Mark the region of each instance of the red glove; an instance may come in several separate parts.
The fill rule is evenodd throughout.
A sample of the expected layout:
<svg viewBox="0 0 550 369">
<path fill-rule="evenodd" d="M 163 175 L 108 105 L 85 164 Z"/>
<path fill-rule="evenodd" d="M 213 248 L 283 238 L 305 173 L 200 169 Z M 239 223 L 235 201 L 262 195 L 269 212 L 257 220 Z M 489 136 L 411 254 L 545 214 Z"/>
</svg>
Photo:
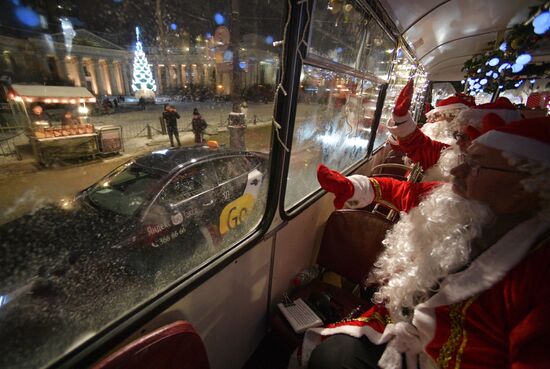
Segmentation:
<svg viewBox="0 0 550 369">
<path fill-rule="evenodd" d="M 334 205 L 336 209 L 340 209 L 344 207 L 345 202 L 353 196 L 354 192 L 354 188 L 353 183 L 339 172 L 331 170 L 323 164 L 319 164 L 317 171 L 317 178 L 322 188 L 327 191 L 335 194 Z"/>
<path fill-rule="evenodd" d="M 411 104 L 414 90 L 413 85 L 413 80 L 411 79 L 403 88 L 400 93 L 396 101 L 393 113 L 395 117 L 402 117 L 408 114 Z"/>
</svg>

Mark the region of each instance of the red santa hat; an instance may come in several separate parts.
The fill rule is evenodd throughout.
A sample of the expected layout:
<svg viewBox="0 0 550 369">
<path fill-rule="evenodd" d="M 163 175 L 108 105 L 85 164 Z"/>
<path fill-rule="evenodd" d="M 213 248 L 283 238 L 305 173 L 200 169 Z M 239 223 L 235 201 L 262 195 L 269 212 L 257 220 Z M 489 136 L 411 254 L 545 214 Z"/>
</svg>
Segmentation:
<svg viewBox="0 0 550 369">
<path fill-rule="evenodd" d="M 435 108 L 426 113 L 426 117 L 430 117 L 432 115 L 436 113 L 441 113 L 445 115 L 455 115 L 458 113 L 457 110 L 459 111 L 467 108 L 472 105 L 472 101 L 465 98 L 461 94 L 457 94 L 449 97 L 445 99 L 437 101 Z"/>
<path fill-rule="evenodd" d="M 516 109 L 514 105 L 506 97 L 499 97 L 495 102 L 478 105 L 465 111 L 460 112 L 456 118 L 452 122 L 451 129 L 462 132 L 469 126 L 479 129 L 483 123 L 483 117 L 489 113 L 493 113 L 499 116 L 507 123 L 522 119 L 521 114 Z"/>
<path fill-rule="evenodd" d="M 550 117 L 539 117 L 512 122 L 504 126 L 493 129 L 477 138 L 474 142 L 506 152 L 512 153 L 526 158 L 535 160 L 550 165 Z"/>
<path fill-rule="evenodd" d="M 483 134 L 493 129 L 505 126 L 506 122 L 498 115 L 494 113 L 490 113 L 482 117 L 482 123 L 479 129 L 470 125 L 467 126 L 463 131 L 469 136 L 470 140 L 476 139 Z"/>
</svg>

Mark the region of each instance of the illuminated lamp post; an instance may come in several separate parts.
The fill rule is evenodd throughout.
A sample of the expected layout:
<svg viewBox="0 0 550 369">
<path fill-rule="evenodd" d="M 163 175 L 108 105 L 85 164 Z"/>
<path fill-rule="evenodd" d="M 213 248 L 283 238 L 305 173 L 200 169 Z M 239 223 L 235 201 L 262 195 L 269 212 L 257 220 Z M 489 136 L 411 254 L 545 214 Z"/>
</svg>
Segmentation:
<svg viewBox="0 0 550 369">
<path fill-rule="evenodd" d="M 240 49 L 239 40 L 240 42 L 240 23 L 239 0 L 231 0 L 231 18 L 232 34 L 231 38 L 232 52 L 232 83 L 231 92 L 232 110 L 229 115 L 229 124 L 228 128 L 229 132 L 230 148 L 240 150 L 245 150 L 245 134 L 246 128 L 245 119 L 245 115 L 241 110 L 241 70 L 239 53 Z"/>
</svg>

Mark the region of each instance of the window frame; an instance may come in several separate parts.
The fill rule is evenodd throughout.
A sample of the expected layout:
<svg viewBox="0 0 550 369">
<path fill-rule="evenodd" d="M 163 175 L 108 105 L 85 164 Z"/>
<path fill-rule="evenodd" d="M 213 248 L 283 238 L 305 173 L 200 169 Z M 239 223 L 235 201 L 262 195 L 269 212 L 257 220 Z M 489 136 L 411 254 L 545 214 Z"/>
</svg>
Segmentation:
<svg viewBox="0 0 550 369">
<path fill-rule="evenodd" d="M 306 55 L 303 59 L 296 61 L 293 72 L 297 75 L 297 79 L 294 84 L 297 91 L 300 81 L 300 77 L 303 67 L 308 66 L 325 69 L 332 71 L 349 75 L 376 83 L 381 86 L 376 103 L 377 108 L 374 114 L 373 125 L 377 129 L 372 129 L 370 135 L 368 148 L 364 158 L 353 164 L 344 171 L 343 174 L 351 173 L 366 163 L 371 157 L 373 153 L 373 147 L 386 95 L 387 85 L 389 81 L 381 79 L 366 71 L 363 72 L 344 64 L 319 56 L 314 53 L 310 52 L 308 45 L 311 40 L 313 29 L 310 23 L 314 8 L 314 4 L 306 3 L 309 7 L 304 21 L 307 26 L 305 31 L 308 42 L 306 45 L 298 41 L 298 52 L 302 55 Z M 292 152 L 292 144 L 295 125 L 295 118 L 297 107 L 297 95 L 291 110 L 293 114 L 285 131 L 285 143 L 291 152 L 284 154 L 284 167 L 282 172 L 281 185 L 278 210 L 279 210 L 279 216 L 285 221 L 289 221 L 306 209 L 314 202 L 321 198 L 326 192 L 319 187 L 316 191 L 311 193 L 300 202 L 288 209 L 285 209 L 285 199 L 288 183 L 289 165 Z M 366 5 L 361 1 L 356 1 L 355 3 L 359 9 L 376 22 L 383 31 L 395 45 L 394 50 L 396 50 L 399 45 L 397 38 L 393 36 L 385 25 L 370 7 Z M 387 71 L 388 79 L 393 71 L 393 65 Z M 393 62 L 395 55 L 395 51 L 391 59 Z M 382 94 L 382 86 L 384 86 L 384 93 Z"/>
</svg>

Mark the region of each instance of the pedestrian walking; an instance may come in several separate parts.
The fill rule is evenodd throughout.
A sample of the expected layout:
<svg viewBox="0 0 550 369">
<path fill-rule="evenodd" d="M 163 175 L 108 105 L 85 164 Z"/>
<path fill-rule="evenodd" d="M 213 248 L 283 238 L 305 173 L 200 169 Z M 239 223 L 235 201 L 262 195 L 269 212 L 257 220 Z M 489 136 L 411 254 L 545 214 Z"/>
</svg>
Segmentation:
<svg viewBox="0 0 550 369">
<path fill-rule="evenodd" d="M 192 124 L 192 128 L 194 135 L 195 139 L 195 143 L 203 143 L 204 141 L 204 132 L 207 126 L 206 122 L 199 113 L 197 108 L 194 108 L 193 113 Z"/>
<path fill-rule="evenodd" d="M 163 119 L 165 120 L 167 132 L 168 133 L 171 147 L 175 147 L 174 142 L 174 136 L 177 142 L 178 146 L 181 146 L 177 124 L 177 120 L 180 116 L 173 105 L 167 105 L 163 114 Z"/>
</svg>

